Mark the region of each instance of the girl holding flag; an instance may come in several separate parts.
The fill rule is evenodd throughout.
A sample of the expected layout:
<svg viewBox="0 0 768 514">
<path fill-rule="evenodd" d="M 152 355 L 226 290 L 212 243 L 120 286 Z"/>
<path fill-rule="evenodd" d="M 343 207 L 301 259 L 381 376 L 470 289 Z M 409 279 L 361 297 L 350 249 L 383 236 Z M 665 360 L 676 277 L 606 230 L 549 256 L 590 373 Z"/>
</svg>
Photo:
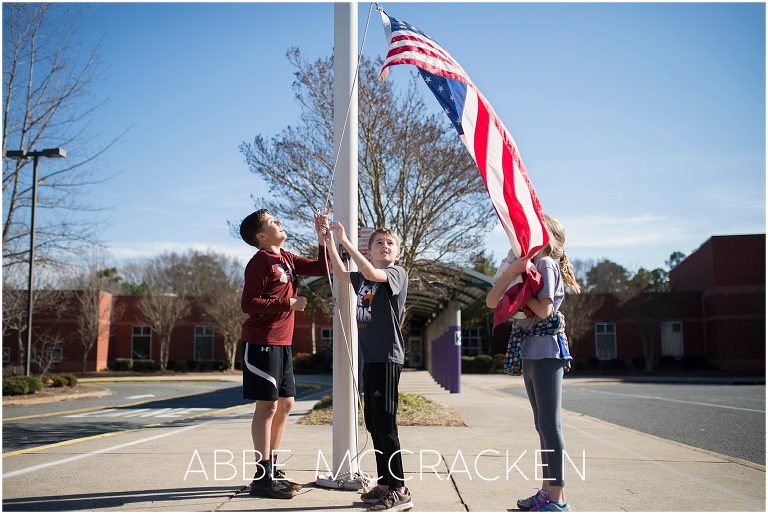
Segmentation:
<svg viewBox="0 0 768 514">
<path fill-rule="evenodd" d="M 565 500 L 564 489 L 565 483 L 564 454 L 565 446 L 561 425 L 562 382 L 564 371 L 571 365 L 564 332 L 564 319 L 559 309 L 564 297 L 564 285 L 579 294 L 580 289 L 564 250 L 565 234 L 563 227 L 556 219 L 545 215 L 546 226 L 550 241 L 532 259 L 541 277 L 541 290 L 527 301 L 527 306 L 535 315 L 524 319 L 513 319 L 513 329 L 510 337 L 521 341 L 522 373 L 527 394 L 533 410 L 534 424 L 540 439 L 545 476 L 541 488 L 534 496 L 516 501 L 521 510 L 548 512 L 559 512 L 570 511 L 570 504 Z M 496 308 L 510 283 L 526 270 L 527 258 L 520 258 L 513 262 L 500 277 L 488 294 L 486 303 L 491 308 Z"/>
</svg>

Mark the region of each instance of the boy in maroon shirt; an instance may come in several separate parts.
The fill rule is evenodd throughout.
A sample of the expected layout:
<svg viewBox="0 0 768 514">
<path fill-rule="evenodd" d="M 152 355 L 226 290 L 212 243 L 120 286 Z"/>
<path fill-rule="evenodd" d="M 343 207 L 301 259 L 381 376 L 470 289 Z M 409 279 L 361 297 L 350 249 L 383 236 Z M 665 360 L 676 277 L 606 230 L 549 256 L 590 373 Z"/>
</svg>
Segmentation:
<svg viewBox="0 0 768 514">
<path fill-rule="evenodd" d="M 319 258 L 314 261 L 293 254 L 282 249 L 286 236 L 281 222 L 275 219 L 263 208 L 244 218 L 240 226 L 240 235 L 245 242 L 260 249 L 247 264 L 241 304 L 243 312 L 250 315 L 241 328 L 244 345 L 243 372 L 243 397 L 256 402 L 251 431 L 254 449 L 261 455 L 250 490 L 250 495 L 274 498 L 291 499 L 301 487 L 298 483 L 287 481 L 282 470 L 276 468 L 272 452 L 279 448 L 285 426 L 294 403 L 295 381 L 293 373 L 291 347 L 294 325 L 294 311 L 304 311 L 308 299 L 298 295 L 297 275 L 322 276 L 327 274 L 328 266 L 322 226 L 327 224 L 327 215 L 315 215 L 315 223 L 319 244 Z"/>
</svg>

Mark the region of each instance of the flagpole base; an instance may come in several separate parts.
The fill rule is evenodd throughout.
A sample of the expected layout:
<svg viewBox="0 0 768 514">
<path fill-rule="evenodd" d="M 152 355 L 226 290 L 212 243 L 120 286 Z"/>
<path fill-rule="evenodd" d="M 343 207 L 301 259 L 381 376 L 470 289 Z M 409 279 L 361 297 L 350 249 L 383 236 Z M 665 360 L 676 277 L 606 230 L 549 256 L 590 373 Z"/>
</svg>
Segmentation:
<svg viewBox="0 0 768 514">
<path fill-rule="evenodd" d="M 363 472 L 356 473 L 346 472 L 335 476 L 328 474 L 317 475 L 315 482 L 317 486 L 332 489 L 339 489 L 351 491 L 358 491 L 362 489 L 366 493 L 374 484 L 374 477 Z"/>
</svg>

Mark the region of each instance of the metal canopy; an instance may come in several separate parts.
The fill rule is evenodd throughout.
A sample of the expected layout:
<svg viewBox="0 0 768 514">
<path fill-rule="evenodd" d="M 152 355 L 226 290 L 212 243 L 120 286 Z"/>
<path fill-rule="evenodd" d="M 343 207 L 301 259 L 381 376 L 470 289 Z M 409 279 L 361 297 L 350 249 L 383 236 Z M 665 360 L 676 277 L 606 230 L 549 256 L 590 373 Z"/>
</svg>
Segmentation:
<svg viewBox="0 0 768 514">
<path fill-rule="evenodd" d="M 454 284 L 448 285 L 437 282 L 432 282 L 423 290 L 409 287 L 406 302 L 406 307 L 410 312 L 413 319 L 424 321 L 431 319 L 438 314 L 445 307 L 447 299 L 457 301 L 463 309 L 478 299 L 485 297 L 492 286 L 492 278 L 470 269 L 461 268 L 446 264 L 443 264 L 447 272 L 451 273 L 456 280 Z M 328 277 L 308 277 L 300 282 L 314 292 L 328 288 Z"/>
</svg>

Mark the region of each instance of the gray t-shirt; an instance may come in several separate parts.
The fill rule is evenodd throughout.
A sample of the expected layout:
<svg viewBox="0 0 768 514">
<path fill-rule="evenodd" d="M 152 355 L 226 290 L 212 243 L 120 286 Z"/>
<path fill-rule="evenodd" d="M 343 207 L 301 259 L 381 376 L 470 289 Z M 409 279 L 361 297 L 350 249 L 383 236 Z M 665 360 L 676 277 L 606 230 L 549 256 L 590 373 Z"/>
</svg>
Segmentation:
<svg viewBox="0 0 768 514">
<path fill-rule="evenodd" d="M 542 257 L 533 261 L 542 279 L 542 288 L 535 296 L 540 299 L 549 297 L 553 302 L 553 312 L 557 312 L 564 298 L 564 286 L 558 263 L 550 257 Z M 556 336 L 525 337 L 521 343 L 521 358 L 528 359 L 561 358 Z M 525 332 L 529 331 L 542 319 L 535 316 L 523 319 L 513 319 L 513 323 Z"/>
<path fill-rule="evenodd" d="M 408 279 L 406 271 L 401 267 L 396 265 L 381 269 L 388 275 L 388 282 L 373 282 L 366 280 L 360 272 L 351 272 L 350 277 L 357 299 L 356 315 L 358 324 L 359 345 L 364 363 L 385 362 L 404 363 L 404 341 L 400 326 L 400 321 L 406 301 Z"/>
</svg>

